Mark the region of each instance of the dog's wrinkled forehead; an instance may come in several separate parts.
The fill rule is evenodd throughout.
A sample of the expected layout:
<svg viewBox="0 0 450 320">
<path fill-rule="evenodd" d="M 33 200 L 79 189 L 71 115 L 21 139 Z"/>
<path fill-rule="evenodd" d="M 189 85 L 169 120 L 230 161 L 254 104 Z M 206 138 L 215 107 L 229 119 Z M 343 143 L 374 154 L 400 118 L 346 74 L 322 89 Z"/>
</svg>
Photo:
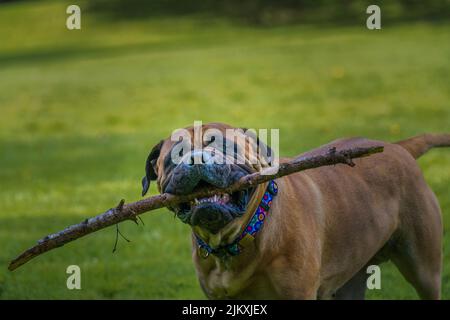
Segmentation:
<svg viewBox="0 0 450 320">
<path fill-rule="evenodd" d="M 241 128 L 235 128 L 226 124 L 218 123 L 210 123 L 202 126 L 199 134 L 198 128 L 190 127 L 176 131 L 169 137 L 156 145 L 149 154 L 146 165 L 146 175 L 143 179 L 142 183 L 144 195 L 147 191 L 149 186 L 150 180 L 157 180 L 158 189 L 161 193 L 161 187 L 174 168 L 182 161 L 190 161 L 190 155 L 194 154 L 194 150 L 201 149 L 201 153 L 215 156 L 214 160 L 219 159 L 225 163 L 229 163 L 238 164 L 247 168 L 249 172 L 255 172 L 269 165 L 270 161 L 267 155 L 271 153 L 270 148 L 260 141 L 256 135 Z M 265 152 L 258 152 L 262 148 Z"/>
</svg>

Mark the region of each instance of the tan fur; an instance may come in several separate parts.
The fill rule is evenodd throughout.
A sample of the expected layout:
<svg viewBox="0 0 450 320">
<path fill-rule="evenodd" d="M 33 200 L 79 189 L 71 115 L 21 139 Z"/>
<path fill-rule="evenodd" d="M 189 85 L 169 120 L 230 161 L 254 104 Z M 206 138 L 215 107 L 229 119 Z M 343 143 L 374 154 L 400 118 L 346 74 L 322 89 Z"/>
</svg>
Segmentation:
<svg viewBox="0 0 450 320">
<path fill-rule="evenodd" d="M 440 208 L 437 199 L 427 184 L 415 159 L 433 146 L 448 146 L 450 141 L 449 135 L 424 135 L 394 144 L 360 138 L 341 139 L 302 155 L 312 155 L 327 152 L 332 146 L 338 149 L 366 146 L 384 145 L 385 149 L 383 153 L 355 160 L 356 166 L 338 165 L 318 168 L 293 174 L 276 180 L 279 190 L 263 228 L 241 254 L 226 261 L 210 256 L 205 259 L 199 256 L 194 239 L 192 254 L 198 278 L 207 297 L 217 299 L 231 298 L 272 299 L 327 299 L 335 297 L 345 299 L 363 299 L 366 283 L 366 266 L 391 259 L 403 275 L 414 286 L 421 298 L 434 299 L 440 298 L 440 288 L 442 229 Z M 258 186 L 258 191 L 244 217 L 233 221 L 221 238 L 231 241 L 243 228 L 259 202 L 266 186 Z M 170 141 L 162 147 L 162 155 L 170 150 Z M 225 129 L 223 124 L 213 124 L 209 126 Z"/>
<path fill-rule="evenodd" d="M 421 134 L 423 135 L 416 136 L 409 139 L 397 142 L 400 145 L 409 151 L 414 158 L 416 159 L 423 155 L 430 149 L 436 147 L 450 147 L 450 134 L 442 134 L 438 135 L 432 134 Z"/>
</svg>

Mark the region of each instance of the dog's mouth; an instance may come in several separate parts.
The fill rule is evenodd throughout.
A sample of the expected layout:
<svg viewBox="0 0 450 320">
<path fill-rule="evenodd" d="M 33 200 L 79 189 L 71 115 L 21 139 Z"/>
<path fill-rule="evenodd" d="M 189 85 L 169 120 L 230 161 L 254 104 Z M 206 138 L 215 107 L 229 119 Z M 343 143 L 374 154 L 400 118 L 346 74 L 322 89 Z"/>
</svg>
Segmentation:
<svg viewBox="0 0 450 320">
<path fill-rule="evenodd" d="M 231 194 L 227 193 L 220 193 L 210 197 L 199 198 L 192 201 L 179 204 L 178 206 L 173 208 L 180 220 L 193 226 L 199 226 L 214 234 L 216 233 L 235 218 L 243 215 L 246 211 L 250 196 L 253 191 L 252 189 L 245 189 L 247 190 L 238 191 Z M 194 190 L 194 192 L 204 188 L 215 187 L 207 182 L 200 182 Z"/>
</svg>

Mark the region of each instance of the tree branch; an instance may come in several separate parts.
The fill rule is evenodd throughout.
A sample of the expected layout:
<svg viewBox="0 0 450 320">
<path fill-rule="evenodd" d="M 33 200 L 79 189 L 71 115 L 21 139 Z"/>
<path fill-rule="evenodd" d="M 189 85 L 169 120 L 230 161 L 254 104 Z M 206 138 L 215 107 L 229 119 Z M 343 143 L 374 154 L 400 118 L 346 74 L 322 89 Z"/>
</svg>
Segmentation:
<svg viewBox="0 0 450 320">
<path fill-rule="evenodd" d="M 289 162 L 280 164 L 277 174 L 266 174 L 258 172 L 245 176 L 232 185 L 224 189 L 214 188 L 203 189 L 188 195 L 175 195 L 166 193 L 147 198 L 139 201 L 127 204 L 123 200 L 114 208 L 94 217 L 87 219 L 80 223 L 70 226 L 59 232 L 49 235 L 38 241 L 36 245 L 27 250 L 10 262 L 8 269 L 12 271 L 35 257 L 53 249 L 60 247 L 72 241 L 99 230 L 126 220 L 131 220 L 137 223 L 137 216 L 145 212 L 168 206 L 191 201 L 197 198 L 209 197 L 215 194 L 225 192 L 230 194 L 236 191 L 249 188 L 268 181 L 277 178 L 297 172 L 318 167 L 339 164 L 346 164 L 354 167 L 352 159 L 357 158 L 364 157 L 384 151 L 382 146 L 364 148 L 355 148 L 338 151 L 334 148 L 330 149 L 327 153 L 320 155 L 299 157 Z"/>
</svg>

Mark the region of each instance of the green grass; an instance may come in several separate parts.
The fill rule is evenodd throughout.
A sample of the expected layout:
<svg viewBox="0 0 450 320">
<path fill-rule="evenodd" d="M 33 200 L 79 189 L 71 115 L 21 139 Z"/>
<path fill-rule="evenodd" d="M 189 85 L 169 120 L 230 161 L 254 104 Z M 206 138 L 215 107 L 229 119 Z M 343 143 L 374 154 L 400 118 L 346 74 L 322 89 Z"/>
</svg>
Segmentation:
<svg viewBox="0 0 450 320">
<path fill-rule="evenodd" d="M 234 25 L 224 20 L 200 18 L 158 19 L 112 22 L 87 13 L 83 15 L 82 31 L 68 31 L 65 27 L 65 1 L 0 5 L 0 299 L 71 298 L 203 298 L 190 257 L 190 231 L 165 209 L 143 215 L 145 227 L 123 222 L 120 229 L 132 242 L 120 241 L 117 253 L 111 254 L 116 229 L 110 228 L 84 238 L 38 258 L 12 273 L 6 270 L 9 260 L 43 236 L 98 213 L 116 204 L 122 197 L 131 202 L 140 198 L 140 180 L 144 172 L 144 162 L 150 148 L 174 129 L 192 124 L 194 120 L 226 122 L 238 126 L 258 128 L 279 128 L 282 155 L 294 155 L 342 136 L 361 136 L 392 141 L 427 131 L 450 131 L 450 63 L 450 25 L 409 24 L 393 26 L 383 25 L 382 31 L 370 32 L 364 27 L 321 27 L 294 26 L 263 28 Z M 450 150 L 435 150 L 419 161 L 426 177 L 439 199 L 443 210 L 446 234 L 444 248 L 443 298 L 450 299 Z M 368 292 L 371 298 L 394 299 L 416 298 L 416 294 L 391 264 L 383 264 L 382 269 L 382 290 Z M 66 266 L 78 264 L 82 270 L 82 290 L 66 290 Z M 151 194 L 157 193 L 153 184 Z"/>
</svg>

